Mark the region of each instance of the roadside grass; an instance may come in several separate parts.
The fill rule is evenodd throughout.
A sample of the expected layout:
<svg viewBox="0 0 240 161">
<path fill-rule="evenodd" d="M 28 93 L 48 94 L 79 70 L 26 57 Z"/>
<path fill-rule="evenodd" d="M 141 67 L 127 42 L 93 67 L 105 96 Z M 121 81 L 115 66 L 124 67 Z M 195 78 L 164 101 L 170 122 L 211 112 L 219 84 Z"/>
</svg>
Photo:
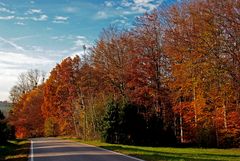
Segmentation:
<svg viewBox="0 0 240 161">
<path fill-rule="evenodd" d="M 69 139 L 72 140 L 77 141 L 83 143 L 92 145 L 106 149 L 122 153 L 128 155 L 132 156 L 148 161 L 181 161 L 218 161 L 240 161 L 240 149 L 224 149 L 202 148 L 186 148 L 164 147 L 151 147 L 137 146 L 133 146 L 117 144 L 110 144 L 98 141 L 85 141 L 78 139 Z"/>
<path fill-rule="evenodd" d="M 30 142 L 27 140 L 11 140 L 5 145 L 0 145 L 0 161 L 27 161 L 28 159 L 29 152 L 30 146 Z"/>
</svg>

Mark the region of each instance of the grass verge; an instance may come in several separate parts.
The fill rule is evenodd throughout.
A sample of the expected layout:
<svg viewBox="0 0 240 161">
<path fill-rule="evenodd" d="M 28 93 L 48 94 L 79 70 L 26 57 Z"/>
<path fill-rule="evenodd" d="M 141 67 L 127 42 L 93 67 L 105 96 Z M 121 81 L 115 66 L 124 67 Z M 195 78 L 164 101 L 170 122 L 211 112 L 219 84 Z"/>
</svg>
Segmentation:
<svg viewBox="0 0 240 161">
<path fill-rule="evenodd" d="M 9 161 L 27 161 L 28 159 L 29 152 L 30 146 L 30 142 L 27 140 L 11 140 L 13 141 L 9 141 L 8 143 L 4 145 L 0 145 L 0 160 Z"/>
<path fill-rule="evenodd" d="M 240 161 L 240 149 L 214 149 L 208 148 L 210 149 L 204 148 L 185 148 L 163 147 L 152 147 L 136 146 L 132 146 L 116 144 L 111 144 L 105 143 L 98 141 L 84 141 L 77 139 L 69 139 L 72 140 L 77 141 L 83 143 L 89 144 L 106 149 L 122 153 L 128 155 L 143 159 L 143 160 L 150 161 L 180 161 L 178 160 L 185 161 L 221 161 Z"/>
</svg>

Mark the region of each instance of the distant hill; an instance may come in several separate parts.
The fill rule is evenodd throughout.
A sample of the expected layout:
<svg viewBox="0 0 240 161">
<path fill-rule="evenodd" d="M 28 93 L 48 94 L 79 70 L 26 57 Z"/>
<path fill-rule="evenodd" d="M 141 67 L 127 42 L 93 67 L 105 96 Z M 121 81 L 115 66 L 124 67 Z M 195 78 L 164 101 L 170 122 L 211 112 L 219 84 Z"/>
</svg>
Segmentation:
<svg viewBox="0 0 240 161">
<path fill-rule="evenodd" d="M 0 101 L 0 109 L 3 113 L 6 117 L 7 116 L 9 111 L 11 107 L 11 103 L 10 103 L 6 101 Z"/>
</svg>

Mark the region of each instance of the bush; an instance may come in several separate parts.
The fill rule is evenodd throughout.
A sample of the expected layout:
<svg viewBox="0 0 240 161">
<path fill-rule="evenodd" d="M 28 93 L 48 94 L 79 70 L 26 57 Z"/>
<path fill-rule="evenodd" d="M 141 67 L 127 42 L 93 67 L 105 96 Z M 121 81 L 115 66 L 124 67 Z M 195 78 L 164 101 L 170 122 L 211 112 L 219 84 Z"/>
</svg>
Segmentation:
<svg viewBox="0 0 240 161">
<path fill-rule="evenodd" d="M 5 120 L 5 116 L 3 114 L 1 110 L 0 113 L 0 145 L 6 143 L 9 137 L 10 131 Z"/>
<path fill-rule="evenodd" d="M 119 143 L 120 129 L 120 114 L 121 110 L 120 109 L 119 104 L 113 101 L 110 101 L 107 105 L 107 110 L 103 119 L 102 130 L 102 136 L 104 140 L 105 141 L 109 143 Z"/>
<path fill-rule="evenodd" d="M 176 142 L 176 138 L 173 131 L 171 127 L 164 127 L 161 117 L 156 114 L 152 114 L 147 117 L 144 117 L 143 113 L 138 112 L 145 108 L 144 107 L 128 103 L 123 104 L 115 101 L 110 101 L 107 106 L 106 112 L 102 122 L 102 136 L 104 140 L 109 143 L 117 143 L 135 145 L 148 145 L 152 146 L 167 145 L 172 145 Z"/>
</svg>

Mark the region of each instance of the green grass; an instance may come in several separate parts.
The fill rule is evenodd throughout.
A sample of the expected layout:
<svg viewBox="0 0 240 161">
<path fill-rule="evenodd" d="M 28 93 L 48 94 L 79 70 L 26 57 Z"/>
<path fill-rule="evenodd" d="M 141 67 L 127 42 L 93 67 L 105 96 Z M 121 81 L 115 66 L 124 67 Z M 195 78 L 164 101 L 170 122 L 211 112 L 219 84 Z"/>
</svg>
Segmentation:
<svg viewBox="0 0 240 161">
<path fill-rule="evenodd" d="M 84 141 L 76 139 L 72 139 L 70 140 L 80 141 L 80 142 L 93 145 L 107 149 L 125 154 L 139 158 L 140 158 L 147 161 L 179 161 L 189 160 L 188 161 L 225 161 L 240 161 L 240 149 L 219 149 L 191 148 L 184 148 L 162 147 L 152 147 L 136 146 L 132 146 L 115 144 L 111 144 L 105 143 L 98 141 Z"/>
<path fill-rule="evenodd" d="M 27 161 L 28 159 L 29 150 L 30 146 L 30 142 L 27 140 L 13 140 L 15 141 L 10 141 L 5 145 L 0 145 L 0 161 L 2 160 L 7 161 Z"/>
</svg>

